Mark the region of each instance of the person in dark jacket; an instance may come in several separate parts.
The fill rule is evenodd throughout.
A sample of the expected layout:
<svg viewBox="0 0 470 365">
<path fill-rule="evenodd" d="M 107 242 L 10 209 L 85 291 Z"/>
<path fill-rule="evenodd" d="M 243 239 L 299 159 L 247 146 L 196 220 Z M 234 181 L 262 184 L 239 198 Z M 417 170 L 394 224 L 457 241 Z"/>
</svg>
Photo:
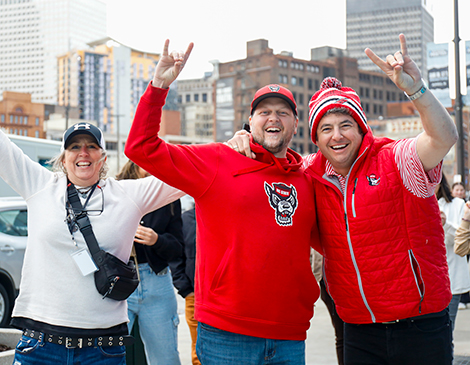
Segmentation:
<svg viewBox="0 0 470 365">
<path fill-rule="evenodd" d="M 191 340 L 191 357 L 193 365 L 201 365 L 196 353 L 197 329 L 198 323 L 194 316 L 194 282 L 195 268 L 196 246 L 196 229 L 195 208 L 194 206 L 182 214 L 184 244 L 183 255 L 179 258 L 170 262 L 170 266 L 172 273 L 174 286 L 178 289 L 178 294 L 185 298 L 185 315 L 188 326 L 190 330 Z"/>
<path fill-rule="evenodd" d="M 135 253 L 134 258 L 137 264 L 140 278 L 139 286 L 128 299 L 129 333 L 131 331 L 137 315 L 141 337 L 144 345 L 148 365 L 180 365 L 180 361 L 177 346 L 177 326 L 179 322 L 176 298 L 172 283 L 168 261 L 181 257 L 183 240 L 181 212 L 181 204 L 178 200 L 144 216 L 136 232 L 134 244 Z M 150 175 L 145 171 L 129 160 L 117 176 L 118 180 L 143 178 Z"/>
</svg>

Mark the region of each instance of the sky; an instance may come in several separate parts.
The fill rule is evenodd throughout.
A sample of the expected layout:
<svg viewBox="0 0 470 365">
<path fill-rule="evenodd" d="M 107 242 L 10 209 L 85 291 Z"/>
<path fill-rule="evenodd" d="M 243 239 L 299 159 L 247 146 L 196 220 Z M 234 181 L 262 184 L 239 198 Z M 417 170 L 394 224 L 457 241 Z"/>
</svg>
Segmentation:
<svg viewBox="0 0 470 365">
<path fill-rule="evenodd" d="M 191 0 L 165 1 L 159 0 L 104 0 L 107 4 L 107 19 L 108 35 L 124 45 L 138 50 L 156 53 L 161 53 L 165 39 L 170 39 L 170 50 L 185 50 L 190 42 L 194 42 L 195 46 L 185 68 L 179 78 L 184 79 L 202 78 L 205 72 L 213 70 L 210 60 L 225 62 L 246 58 L 246 42 L 260 38 L 267 39 L 275 54 L 285 51 L 293 52 L 294 57 L 302 59 L 310 59 L 310 49 L 326 45 L 346 49 L 346 0 L 293 0 L 287 1 L 273 0 L 269 1 L 243 0 L 232 1 L 214 0 L 195 1 Z M 454 37 L 453 12 L 453 0 L 426 0 L 430 12 L 434 19 L 434 42 L 439 43 L 451 42 Z M 470 24 L 462 14 L 470 14 L 470 0 L 459 0 L 460 26 L 460 39 L 470 40 Z"/>
</svg>

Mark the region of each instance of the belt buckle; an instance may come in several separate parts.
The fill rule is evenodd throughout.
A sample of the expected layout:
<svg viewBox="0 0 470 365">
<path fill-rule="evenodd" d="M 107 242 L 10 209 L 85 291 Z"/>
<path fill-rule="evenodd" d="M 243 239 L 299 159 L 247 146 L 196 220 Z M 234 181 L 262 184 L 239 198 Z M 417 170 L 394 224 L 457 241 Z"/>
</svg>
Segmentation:
<svg viewBox="0 0 470 365">
<path fill-rule="evenodd" d="M 76 345 L 72 345 L 74 344 L 72 343 L 74 339 L 75 338 L 66 337 L 65 347 L 68 349 L 73 348 L 77 348 L 75 347 L 82 348 L 83 344 L 83 339 L 81 338 L 77 338 L 77 343 Z"/>
</svg>

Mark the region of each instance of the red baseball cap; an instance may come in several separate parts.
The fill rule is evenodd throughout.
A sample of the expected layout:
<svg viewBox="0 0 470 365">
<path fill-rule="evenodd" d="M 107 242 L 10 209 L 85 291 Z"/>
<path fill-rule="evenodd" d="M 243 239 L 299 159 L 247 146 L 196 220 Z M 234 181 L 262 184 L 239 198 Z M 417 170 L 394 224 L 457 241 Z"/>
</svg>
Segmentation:
<svg viewBox="0 0 470 365">
<path fill-rule="evenodd" d="M 292 92 L 286 88 L 276 84 L 271 84 L 265 86 L 257 91 L 254 96 L 253 100 L 251 104 L 251 108 L 250 115 L 253 115 L 253 113 L 256 108 L 261 101 L 267 98 L 273 97 L 277 97 L 282 99 L 286 101 L 289 105 L 297 117 L 297 106 L 293 96 Z"/>
</svg>

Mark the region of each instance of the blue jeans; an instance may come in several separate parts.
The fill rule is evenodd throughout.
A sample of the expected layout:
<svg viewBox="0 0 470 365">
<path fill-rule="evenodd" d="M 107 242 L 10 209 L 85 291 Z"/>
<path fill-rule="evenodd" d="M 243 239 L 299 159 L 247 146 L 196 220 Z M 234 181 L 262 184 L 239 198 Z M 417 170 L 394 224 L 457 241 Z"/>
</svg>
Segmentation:
<svg viewBox="0 0 470 365">
<path fill-rule="evenodd" d="M 452 325 L 452 331 L 454 330 L 455 326 L 456 316 L 457 316 L 459 301 L 460 303 L 461 294 L 455 294 L 457 295 L 452 295 L 452 297 L 451 302 L 450 302 L 448 307 L 449 309 L 449 314 Z"/>
<path fill-rule="evenodd" d="M 200 322 L 198 328 L 196 351 L 199 359 L 203 365 L 276 365 L 305 365 L 305 341 L 279 340 L 266 339 L 242 335 L 221 330 Z"/>
<path fill-rule="evenodd" d="M 131 332 L 136 316 L 138 317 L 138 322 L 142 341 L 144 345 L 147 362 L 150 365 L 180 365 L 180 361 L 177 346 L 177 327 L 179 323 L 179 317 L 177 313 L 177 304 L 170 271 L 169 270 L 164 274 L 155 274 L 147 263 L 139 264 L 140 283 L 138 287 L 131 296 L 127 299 L 128 305 L 128 314 L 130 322 L 128 324 L 129 332 Z"/>
<path fill-rule="evenodd" d="M 16 347 L 14 361 L 13 365 L 35 365 L 39 364 L 44 365 L 94 365 L 98 364 L 103 365 L 126 365 L 125 350 L 125 346 L 99 347 L 69 348 L 68 350 L 65 346 L 46 342 L 42 340 L 22 336 Z"/>
<path fill-rule="evenodd" d="M 452 365 L 452 337 L 450 320 L 447 310 L 444 316 L 421 319 L 407 322 L 407 321 L 390 324 L 364 324 L 360 325 L 345 323 L 344 328 L 344 365 Z"/>
</svg>

